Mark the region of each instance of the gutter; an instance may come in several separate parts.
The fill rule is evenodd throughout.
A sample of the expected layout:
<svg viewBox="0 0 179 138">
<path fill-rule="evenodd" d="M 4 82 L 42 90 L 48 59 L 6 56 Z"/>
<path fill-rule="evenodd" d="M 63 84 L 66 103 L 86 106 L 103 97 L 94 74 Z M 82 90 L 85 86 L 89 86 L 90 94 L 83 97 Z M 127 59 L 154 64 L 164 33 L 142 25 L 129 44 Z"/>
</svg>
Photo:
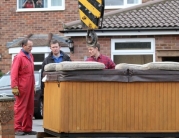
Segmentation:
<svg viewBox="0 0 179 138">
<path fill-rule="evenodd" d="M 99 36 L 127 36 L 134 35 L 132 36 L 137 35 L 179 35 L 179 27 L 175 27 L 177 28 L 154 28 L 150 29 L 142 28 L 138 29 L 140 28 L 135 28 L 119 29 L 99 29 L 95 30 L 96 34 Z M 72 37 L 70 36 L 86 36 L 87 34 L 87 30 L 84 30 L 81 29 L 77 30 L 64 30 L 59 32 L 64 34 L 64 36 Z"/>
<path fill-rule="evenodd" d="M 95 32 L 109 32 L 114 31 L 114 32 L 118 31 L 122 32 L 131 31 L 140 31 L 138 32 L 143 31 L 166 31 L 170 30 L 179 31 L 179 27 L 165 28 L 160 28 L 156 27 L 158 28 L 146 28 L 148 29 L 144 28 L 128 28 L 124 29 L 126 28 L 123 28 L 119 29 L 121 28 L 113 29 L 96 29 Z M 85 32 L 88 30 L 84 29 L 86 30 L 82 29 L 65 29 L 67 30 L 62 30 L 58 32 L 64 33 L 77 32 Z"/>
</svg>

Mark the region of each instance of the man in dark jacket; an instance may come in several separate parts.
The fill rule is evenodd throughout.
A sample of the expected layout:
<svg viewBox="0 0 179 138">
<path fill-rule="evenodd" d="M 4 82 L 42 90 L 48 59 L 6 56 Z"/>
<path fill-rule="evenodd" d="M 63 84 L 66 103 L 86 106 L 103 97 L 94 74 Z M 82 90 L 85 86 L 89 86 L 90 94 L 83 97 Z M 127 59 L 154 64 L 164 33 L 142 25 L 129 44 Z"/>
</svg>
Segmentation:
<svg viewBox="0 0 179 138">
<path fill-rule="evenodd" d="M 45 65 L 49 64 L 50 63 L 59 63 L 65 61 L 71 61 L 70 57 L 65 53 L 59 49 L 62 47 L 60 46 L 57 40 L 51 40 L 50 45 L 51 53 L 48 55 L 49 56 L 45 58 L 42 64 L 41 77 L 42 78 L 43 78 L 43 74 Z M 43 81 L 41 85 L 42 91 L 43 93 L 44 88 L 44 84 Z"/>
</svg>

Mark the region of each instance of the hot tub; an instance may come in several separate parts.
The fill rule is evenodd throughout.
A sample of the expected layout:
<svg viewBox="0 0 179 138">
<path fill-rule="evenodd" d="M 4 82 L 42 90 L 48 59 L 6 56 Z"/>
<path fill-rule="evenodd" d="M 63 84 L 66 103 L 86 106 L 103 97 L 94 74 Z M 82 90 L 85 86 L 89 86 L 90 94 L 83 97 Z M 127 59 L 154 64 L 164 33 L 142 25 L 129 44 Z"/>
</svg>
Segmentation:
<svg viewBox="0 0 179 138">
<path fill-rule="evenodd" d="M 47 75 L 47 81 L 45 82 L 44 101 L 44 118 L 43 126 L 46 132 L 59 136 L 63 135 L 72 136 L 127 136 L 178 136 L 179 128 L 179 71 L 157 70 L 132 70 L 128 69 L 124 70 L 117 70 L 94 70 L 54 71 L 45 72 L 44 75 Z"/>
</svg>

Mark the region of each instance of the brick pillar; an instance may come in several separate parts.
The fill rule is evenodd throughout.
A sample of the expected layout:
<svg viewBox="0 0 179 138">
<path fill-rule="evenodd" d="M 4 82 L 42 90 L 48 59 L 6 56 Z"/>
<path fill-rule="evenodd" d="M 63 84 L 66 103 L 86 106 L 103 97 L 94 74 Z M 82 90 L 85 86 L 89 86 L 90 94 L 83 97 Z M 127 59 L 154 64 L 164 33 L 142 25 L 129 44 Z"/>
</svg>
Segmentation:
<svg viewBox="0 0 179 138">
<path fill-rule="evenodd" d="M 14 108 L 13 110 L 14 102 L 14 98 L 4 97 L 0 97 L 0 138 L 15 138 L 14 125 Z"/>
</svg>

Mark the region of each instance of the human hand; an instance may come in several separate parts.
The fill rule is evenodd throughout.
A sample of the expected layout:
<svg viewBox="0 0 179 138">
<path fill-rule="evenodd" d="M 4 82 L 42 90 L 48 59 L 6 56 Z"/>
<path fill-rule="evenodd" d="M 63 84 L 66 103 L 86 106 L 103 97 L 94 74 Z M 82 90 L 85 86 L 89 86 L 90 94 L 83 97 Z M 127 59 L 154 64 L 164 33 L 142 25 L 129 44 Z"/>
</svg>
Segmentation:
<svg viewBox="0 0 179 138">
<path fill-rule="evenodd" d="M 17 86 L 16 85 L 13 89 L 12 87 L 12 91 L 13 95 L 17 96 L 21 95 L 20 94 L 19 90 Z"/>
</svg>

